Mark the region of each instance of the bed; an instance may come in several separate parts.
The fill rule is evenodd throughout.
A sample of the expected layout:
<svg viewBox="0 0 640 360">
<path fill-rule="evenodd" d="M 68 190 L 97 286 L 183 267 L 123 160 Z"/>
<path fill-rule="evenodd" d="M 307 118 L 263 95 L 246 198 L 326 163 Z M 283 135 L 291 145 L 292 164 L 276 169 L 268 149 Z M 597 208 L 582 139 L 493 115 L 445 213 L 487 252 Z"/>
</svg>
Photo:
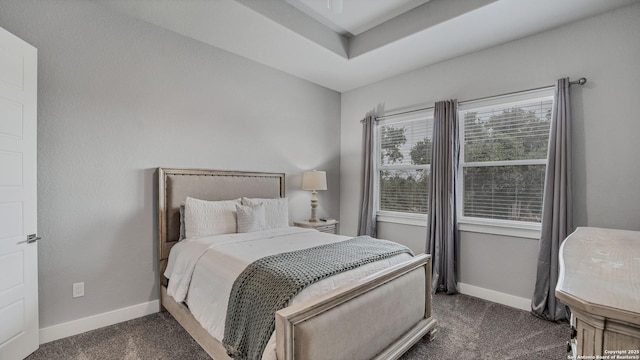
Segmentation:
<svg viewBox="0 0 640 360">
<path fill-rule="evenodd" d="M 312 286 L 299 294 L 290 305 L 276 312 L 275 330 L 262 359 L 293 360 L 338 359 L 397 359 L 422 337 L 432 337 L 435 332 L 436 320 L 432 317 L 430 288 L 431 272 L 431 258 L 427 255 L 421 254 L 414 257 L 397 255 L 382 265 L 377 262 L 363 266 L 369 268 L 348 281 L 327 279 L 331 286 Z M 180 242 L 180 207 L 187 197 L 211 201 L 218 201 L 245 198 L 277 199 L 285 197 L 285 175 L 280 173 L 248 172 L 194 169 L 158 168 L 158 186 L 159 264 L 161 309 L 169 312 L 214 360 L 230 360 L 214 325 L 199 322 L 207 308 L 194 302 L 175 301 L 168 279 L 164 276 L 172 248 Z M 294 238 L 303 236 L 317 242 L 343 241 L 344 237 L 320 233 L 311 229 L 289 228 L 240 235 L 230 234 L 228 238 L 202 239 L 214 243 L 211 248 L 234 246 L 240 236 L 249 236 L 243 242 L 256 245 L 263 237 Z M 198 299 L 197 291 L 207 287 L 190 283 L 187 296 Z M 208 261 L 213 269 L 218 261 Z M 179 245 L 173 255 L 178 254 Z"/>
</svg>

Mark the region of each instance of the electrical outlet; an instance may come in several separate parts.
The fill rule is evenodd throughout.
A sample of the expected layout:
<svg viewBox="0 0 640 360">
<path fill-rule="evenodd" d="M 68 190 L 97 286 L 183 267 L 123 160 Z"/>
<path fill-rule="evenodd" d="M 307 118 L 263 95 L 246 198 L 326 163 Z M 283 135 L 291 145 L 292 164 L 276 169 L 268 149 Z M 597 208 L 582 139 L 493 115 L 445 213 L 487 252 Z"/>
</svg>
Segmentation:
<svg viewBox="0 0 640 360">
<path fill-rule="evenodd" d="M 79 282 L 81 283 L 74 283 L 73 286 L 73 292 L 72 294 L 73 298 L 81 297 L 84 296 L 84 282 Z"/>
</svg>

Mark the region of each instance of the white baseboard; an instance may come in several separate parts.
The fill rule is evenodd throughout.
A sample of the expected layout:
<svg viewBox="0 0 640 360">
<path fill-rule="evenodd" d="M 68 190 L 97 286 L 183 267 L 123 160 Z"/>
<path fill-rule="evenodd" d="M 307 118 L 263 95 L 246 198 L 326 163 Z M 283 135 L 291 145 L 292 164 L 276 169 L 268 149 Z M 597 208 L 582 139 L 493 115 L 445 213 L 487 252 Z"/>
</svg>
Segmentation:
<svg viewBox="0 0 640 360">
<path fill-rule="evenodd" d="M 130 320 L 155 313 L 159 311 L 159 300 L 152 301 L 95 315 L 48 327 L 39 329 L 39 335 L 40 345 L 49 342 L 114 324 Z M 458 289 L 460 293 L 509 306 L 527 311 L 531 311 L 531 299 L 524 298 L 479 287 L 463 283 L 458 283 Z"/>
<path fill-rule="evenodd" d="M 527 311 L 531 311 L 531 299 L 524 298 L 479 287 L 459 282 L 457 287 L 459 292 L 463 294 L 472 296 L 493 302 L 505 305 Z"/>
<path fill-rule="evenodd" d="M 39 329 L 39 343 L 42 344 L 63 338 L 103 327 L 130 320 L 158 312 L 160 304 L 158 300 L 152 301 L 91 316 Z"/>
</svg>

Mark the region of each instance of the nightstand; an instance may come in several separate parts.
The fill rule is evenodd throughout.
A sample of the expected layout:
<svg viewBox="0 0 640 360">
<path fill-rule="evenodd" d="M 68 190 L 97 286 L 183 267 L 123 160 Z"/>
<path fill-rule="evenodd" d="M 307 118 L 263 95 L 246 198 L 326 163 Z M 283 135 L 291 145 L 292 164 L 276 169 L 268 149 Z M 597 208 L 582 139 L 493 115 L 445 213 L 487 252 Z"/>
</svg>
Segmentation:
<svg viewBox="0 0 640 360">
<path fill-rule="evenodd" d="M 304 221 L 294 221 L 294 225 L 298 227 L 307 228 L 312 228 L 325 233 L 337 234 L 337 224 L 340 223 L 336 220 L 321 221 L 311 222 L 306 220 Z"/>
</svg>

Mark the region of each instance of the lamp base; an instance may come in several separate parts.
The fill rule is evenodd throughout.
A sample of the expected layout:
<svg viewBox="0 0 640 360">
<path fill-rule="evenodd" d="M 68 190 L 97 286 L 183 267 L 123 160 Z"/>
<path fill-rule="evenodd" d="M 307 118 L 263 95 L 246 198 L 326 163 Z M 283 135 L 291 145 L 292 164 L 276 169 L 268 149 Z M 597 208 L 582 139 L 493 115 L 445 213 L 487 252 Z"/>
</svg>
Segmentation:
<svg viewBox="0 0 640 360">
<path fill-rule="evenodd" d="M 311 205 L 311 218 L 307 221 L 312 222 L 318 222 L 318 219 L 316 214 L 317 212 L 318 200 L 317 196 L 317 192 L 314 190 L 313 192 L 312 190 Z"/>
</svg>

